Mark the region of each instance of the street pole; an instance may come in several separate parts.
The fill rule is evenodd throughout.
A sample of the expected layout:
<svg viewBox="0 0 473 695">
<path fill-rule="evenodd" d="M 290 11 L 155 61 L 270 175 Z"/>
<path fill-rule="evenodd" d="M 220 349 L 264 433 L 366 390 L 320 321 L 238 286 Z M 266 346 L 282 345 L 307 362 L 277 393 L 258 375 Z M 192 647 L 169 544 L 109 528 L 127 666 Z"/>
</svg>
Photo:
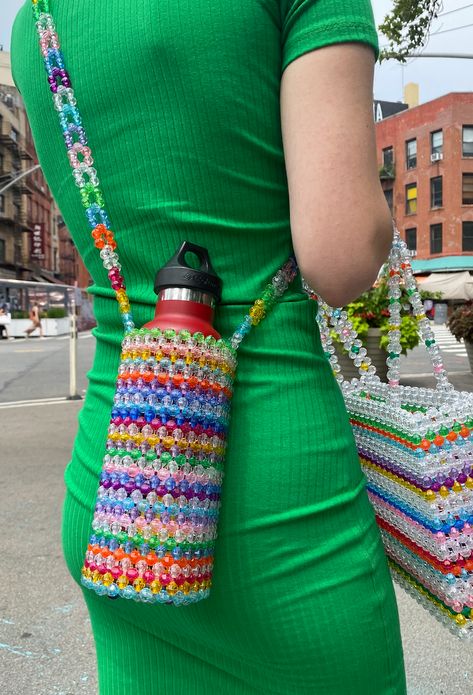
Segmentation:
<svg viewBox="0 0 473 695">
<path fill-rule="evenodd" d="M 412 54 L 407 55 L 407 57 L 412 58 L 441 58 L 464 59 L 473 59 L 473 54 L 463 53 L 452 53 L 430 52 L 426 53 Z"/>
<path fill-rule="evenodd" d="M 77 328 L 76 305 L 75 296 L 73 296 L 71 300 L 70 327 L 69 354 L 69 395 L 67 400 L 82 400 L 82 398 L 77 392 Z"/>
<path fill-rule="evenodd" d="M 410 59 L 425 58 L 432 58 L 465 59 L 473 59 L 473 54 L 465 53 L 454 53 L 432 52 L 423 52 L 421 53 L 414 53 L 406 54 L 405 57 Z M 390 60 L 394 60 L 400 62 L 401 66 L 404 66 L 404 63 L 400 61 L 397 56 L 386 56 L 382 55 L 382 61 Z"/>
</svg>

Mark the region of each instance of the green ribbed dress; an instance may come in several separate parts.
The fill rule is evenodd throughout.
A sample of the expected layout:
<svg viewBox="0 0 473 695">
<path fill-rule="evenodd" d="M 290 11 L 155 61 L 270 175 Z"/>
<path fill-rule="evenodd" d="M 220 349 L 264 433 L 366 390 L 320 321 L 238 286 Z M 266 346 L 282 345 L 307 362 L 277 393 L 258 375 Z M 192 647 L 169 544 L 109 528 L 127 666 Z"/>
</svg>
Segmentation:
<svg viewBox="0 0 473 695">
<path fill-rule="evenodd" d="M 369 502 L 342 396 L 323 353 L 314 319 L 316 309 L 295 281 L 281 303 L 242 346 L 233 405 L 211 598 L 182 608 L 106 599 L 84 589 L 96 641 L 100 695 L 271 695 L 403 695 L 405 682 L 397 609 L 380 538 Z M 281 71 L 299 55 L 326 44 L 358 40 L 378 49 L 370 0 L 50 0 L 51 7 L 116 236 L 137 326 L 154 316 L 153 276 L 185 239 L 208 248 L 215 268 L 224 281 L 223 300 L 216 317 L 216 329 L 229 336 L 267 281 L 292 252 L 288 192 L 281 135 L 279 95 Z M 63 551 L 71 574 L 78 583 L 91 523 L 119 356 L 121 324 L 108 279 L 91 240 L 47 86 L 28 0 L 17 15 L 12 38 L 12 66 L 15 81 L 23 96 L 43 171 L 94 282 L 97 349 L 70 462 L 64 471 L 67 489 L 63 512 Z"/>
</svg>

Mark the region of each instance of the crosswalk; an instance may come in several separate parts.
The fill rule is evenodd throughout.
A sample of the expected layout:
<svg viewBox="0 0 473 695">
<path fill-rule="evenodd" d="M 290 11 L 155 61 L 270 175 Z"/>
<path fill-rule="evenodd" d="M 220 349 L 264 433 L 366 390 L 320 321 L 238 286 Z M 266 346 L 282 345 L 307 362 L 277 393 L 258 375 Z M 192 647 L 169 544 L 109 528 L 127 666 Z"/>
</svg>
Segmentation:
<svg viewBox="0 0 473 695">
<path fill-rule="evenodd" d="M 431 326 L 440 349 L 442 353 L 446 353 L 461 357 L 467 357 L 464 341 L 458 342 L 447 327 L 445 324 L 439 325 L 432 323 Z"/>
</svg>

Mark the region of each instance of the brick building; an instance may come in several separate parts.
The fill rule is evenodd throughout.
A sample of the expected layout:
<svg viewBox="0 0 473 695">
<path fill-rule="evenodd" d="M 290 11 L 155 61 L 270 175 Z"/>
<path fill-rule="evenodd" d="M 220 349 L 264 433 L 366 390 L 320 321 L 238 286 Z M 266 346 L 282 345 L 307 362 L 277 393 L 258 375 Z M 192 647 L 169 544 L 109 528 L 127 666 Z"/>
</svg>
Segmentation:
<svg viewBox="0 0 473 695">
<path fill-rule="evenodd" d="M 413 264 L 414 272 L 456 271 L 473 269 L 473 92 L 451 93 L 388 117 L 376 123 L 377 150 L 382 186 L 398 227 L 409 248 L 416 252 Z"/>
<path fill-rule="evenodd" d="M 0 259 L 0 267 L 2 276 L 10 278 L 20 278 L 27 269 L 27 261 L 24 251 L 24 243 L 27 237 L 28 230 L 27 223 L 27 199 L 32 192 L 26 179 L 19 177 L 22 171 L 30 167 L 32 158 L 25 146 L 25 119 L 20 100 L 17 94 L 11 92 L 0 84 L 0 191 Z"/>
<path fill-rule="evenodd" d="M 38 164 L 31 132 L 21 97 L 12 80 L 9 53 L 0 50 L 0 190 L 11 183 L 0 196 L 0 278 L 57 282 L 85 287 L 89 284 L 89 276 L 66 228 L 39 167 L 15 181 L 21 174 L 31 170 Z"/>
</svg>

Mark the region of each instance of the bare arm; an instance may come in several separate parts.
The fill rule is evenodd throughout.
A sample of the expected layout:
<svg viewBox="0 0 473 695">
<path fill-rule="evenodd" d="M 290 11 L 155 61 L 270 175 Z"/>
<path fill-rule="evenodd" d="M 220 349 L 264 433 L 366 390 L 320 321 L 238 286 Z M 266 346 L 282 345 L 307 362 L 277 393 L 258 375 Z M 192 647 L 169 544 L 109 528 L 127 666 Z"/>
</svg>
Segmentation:
<svg viewBox="0 0 473 695">
<path fill-rule="evenodd" d="M 374 61 L 372 48 L 360 43 L 344 43 L 324 47 L 304 54 L 289 64 L 282 75 L 280 96 L 282 133 L 289 190 L 291 228 L 294 248 L 302 274 L 310 285 L 331 305 L 342 306 L 356 298 L 374 282 L 380 267 L 387 257 L 392 236 L 391 217 L 379 180 L 372 109 Z"/>
</svg>

